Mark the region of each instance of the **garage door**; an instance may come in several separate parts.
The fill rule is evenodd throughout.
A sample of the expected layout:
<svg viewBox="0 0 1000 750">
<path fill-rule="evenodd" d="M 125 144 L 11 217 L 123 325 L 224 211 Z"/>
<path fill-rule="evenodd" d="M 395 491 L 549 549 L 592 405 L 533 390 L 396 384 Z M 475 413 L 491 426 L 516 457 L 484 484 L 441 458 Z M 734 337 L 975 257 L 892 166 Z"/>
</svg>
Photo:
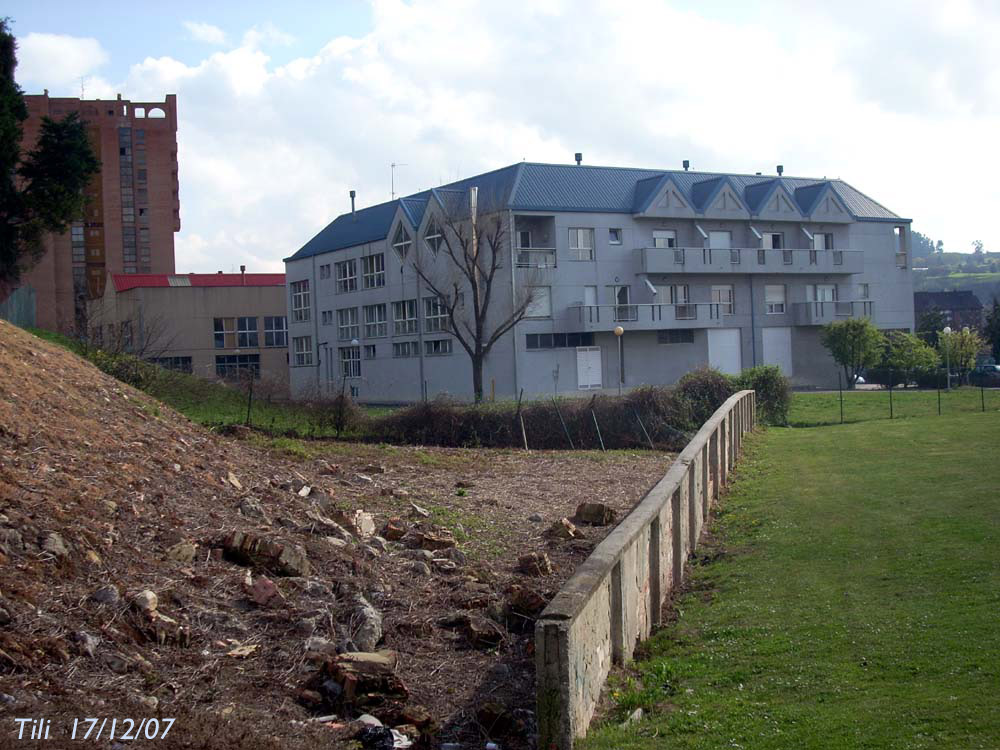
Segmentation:
<svg viewBox="0 0 1000 750">
<path fill-rule="evenodd" d="M 600 347 L 578 347 L 577 354 L 578 388 L 582 390 L 587 389 L 598 389 L 602 387 L 602 360 Z"/>
<path fill-rule="evenodd" d="M 726 374 L 739 374 L 741 370 L 741 360 L 740 329 L 708 329 L 708 338 L 709 362 L 711 367 L 715 368 Z"/>
<path fill-rule="evenodd" d="M 763 355 L 764 363 L 770 365 L 778 365 L 785 376 L 792 376 L 791 327 L 764 327 L 762 331 Z"/>
</svg>

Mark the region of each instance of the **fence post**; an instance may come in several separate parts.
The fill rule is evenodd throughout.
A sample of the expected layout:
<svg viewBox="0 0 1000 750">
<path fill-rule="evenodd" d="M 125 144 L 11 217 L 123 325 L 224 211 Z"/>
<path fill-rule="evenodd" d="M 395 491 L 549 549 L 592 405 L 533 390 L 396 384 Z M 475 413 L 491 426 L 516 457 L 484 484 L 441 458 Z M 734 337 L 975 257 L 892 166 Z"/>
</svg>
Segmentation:
<svg viewBox="0 0 1000 750">
<path fill-rule="evenodd" d="M 941 414 L 941 389 L 940 382 L 939 378 L 934 378 L 937 386 L 937 410 L 939 417 Z"/>
<path fill-rule="evenodd" d="M 894 419 L 893 400 L 893 371 L 890 367 L 889 371 L 888 386 L 889 394 L 890 420 Z"/>
<path fill-rule="evenodd" d="M 843 424 L 844 422 L 844 411 L 843 396 L 842 377 L 841 372 L 838 368 L 837 372 L 838 380 L 839 406 L 840 404 L 840 423 Z"/>
<path fill-rule="evenodd" d="M 984 383 L 981 383 L 981 408 L 982 412 L 985 412 L 985 392 Z"/>
</svg>

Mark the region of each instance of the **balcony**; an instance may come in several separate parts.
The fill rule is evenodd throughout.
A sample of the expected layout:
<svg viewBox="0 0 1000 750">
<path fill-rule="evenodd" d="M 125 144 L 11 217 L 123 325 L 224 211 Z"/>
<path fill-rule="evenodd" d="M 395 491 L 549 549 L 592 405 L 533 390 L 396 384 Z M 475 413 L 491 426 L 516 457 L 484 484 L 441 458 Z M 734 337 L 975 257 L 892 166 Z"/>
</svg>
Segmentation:
<svg viewBox="0 0 1000 750">
<path fill-rule="evenodd" d="M 705 273 L 778 274 L 854 274 L 863 272 L 864 262 L 863 251 L 842 249 L 832 250 L 739 248 L 729 249 L 705 248 L 647 248 L 638 248 L 642 273 L 651 274 Z"/>
<path fill-rule="evenodd" d="M 861 300 L 863 301 L 829 301 L 796 303 L 792 304 L 792 322 L 796 325 L 824 325 L 839 320 L 864 317 L 871 317 L 873 310 L 873 301 Z"/>
<path fill-rule="evenodd" d="M 573 305 L 568 309 L 577 311 L 581 331 L 592 332 L 609 332 L 622 323 L 629 323 L 629 330 L 655 330 L 667 328 L 691 328 L 724 327 L 731 324 L 725 320 L 735 313 L 733 304 L 715 303 L 655 304 L 604 305 Z"/>
<path fill-rule="evenodd" d="M 555 268 L 557 264 L 556 261 L 557 256 L 555 248 L 522 248 L 518 247 L 516 251 L 516 267 L 521 268 Z"/>
</svg>

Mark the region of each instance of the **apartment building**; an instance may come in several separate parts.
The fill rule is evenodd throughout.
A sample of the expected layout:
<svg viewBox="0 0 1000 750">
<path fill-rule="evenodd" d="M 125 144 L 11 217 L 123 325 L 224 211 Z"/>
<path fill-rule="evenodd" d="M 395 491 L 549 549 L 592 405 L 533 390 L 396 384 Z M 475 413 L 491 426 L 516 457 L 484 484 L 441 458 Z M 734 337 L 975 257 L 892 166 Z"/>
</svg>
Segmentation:
<svg viewBox="0 0 1000 750">
<path fill-rule="evenodd" d="M 910 223 L 840 179 L 749 175 L 584 166 L 523 163 L 340 216 L 285 261 L 289 300 L 290 382 L 293 394 L 347 386 L 362 401 L 407 401 L 444 392 L 467 399 L 473 394 L 469 357 L 448 332 L 437 305 L 411 267 L 414 249 L 433 251 L 449 209 L 472 187 L 491 199 L 507 225 L 508 256 L 495 305 L 508 309 L 529 285 L 534 299 L 525 318 L 497 344 L 486 363 L 486 391 L 502 398 L 574 393 L 672 383 L 691 369 L 708 364 L 730 374 L 757 364 L 776 364 L 799 386 L 837 386 L 837 368 L 820 342 L 821 325 L 863 315 L 882 329 L 914 329 L 913 294 L 909 257 Z"/>
<path fill-rule="evenodd" d="M 48 93 L 24 96 L 29 115 L 24 124 L 23 150 L 31 150 L 38 139 L 43 116 L 58 120 L 75 111 L 86 124 L 92 146 L 102 167 L 86 190 L 88 200 L 85 215 L 64 235 L 47 235 L 43 240 L 45 252 L 40 262 L 25 275 L 7 307 L 20 309 L 19 322 L 72 334 L 85 328 L 86 301 L 102 297 L 107 274 L 174 274 L 174 233 L 180 230 L 178 181 L 176 96 L 168 94 L 163 102 L 134 102 L 127 100 L 94 100 L 50 97 Z"/>
<path fill-rule="evenodd" d="M 283 274 L 221 273 L 214 274 L 109 274 L 102 297 L 89 304 L 90 341 L 111 351 L 127 351 L 167 368 L 214 380 L 242 381 L 249 377 L 267 382 L 277 394 L 287 394 L 287 340 L 285 278 Z"/>
</svg>

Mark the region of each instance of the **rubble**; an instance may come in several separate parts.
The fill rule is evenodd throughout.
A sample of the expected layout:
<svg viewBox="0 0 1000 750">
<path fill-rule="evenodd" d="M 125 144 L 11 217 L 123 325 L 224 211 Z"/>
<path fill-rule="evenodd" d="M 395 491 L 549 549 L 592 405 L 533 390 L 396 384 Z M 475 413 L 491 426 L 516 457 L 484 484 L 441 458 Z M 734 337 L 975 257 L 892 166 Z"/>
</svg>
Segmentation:
<svg viewBox="0 0 1000 750">
<path fill-rule="evenodd" d="M 542 576 L 549 575 L 554 571 L 549 556 L 545 553 L 534 552 L 518 557 L 518 571 L 526 575 L 533 576 Z"/>
<path fill-rule="evenodd" d="M 354 609 L 351 618 L 354 627 L 352 640 L 361 651 L 370 652 L 374 650 L 383 637 L 382 616 L 362 594 L 356 594 L 353 599 Z"/>
<path fill-rule="evenodd" d="M 614 522 L 615 516 L 615 511 L 607 505 L 603 503 L 584 502 L 578 505 L 574 518 L 580 523 L 597 526 L 609 525 Z"/>
<path fill-rule="evenodd" d="M 222 539 L 222 547 L 227 557 L 241 564 L 258 565 L 279 575 L 292 576 L 308 576 L 311 572 L 311 567 L 304 550 L 296 545 L 274 541 L 246 532 L 232 531 Z"/>
<path fill-rule="evenodd" d="M 583 534 L 578 529 L 569 519 L 565 517 L 555 522 L 546 530 L 546 536 L 558 539 L 575 539 L 582 538 Z"/>
</svg>

